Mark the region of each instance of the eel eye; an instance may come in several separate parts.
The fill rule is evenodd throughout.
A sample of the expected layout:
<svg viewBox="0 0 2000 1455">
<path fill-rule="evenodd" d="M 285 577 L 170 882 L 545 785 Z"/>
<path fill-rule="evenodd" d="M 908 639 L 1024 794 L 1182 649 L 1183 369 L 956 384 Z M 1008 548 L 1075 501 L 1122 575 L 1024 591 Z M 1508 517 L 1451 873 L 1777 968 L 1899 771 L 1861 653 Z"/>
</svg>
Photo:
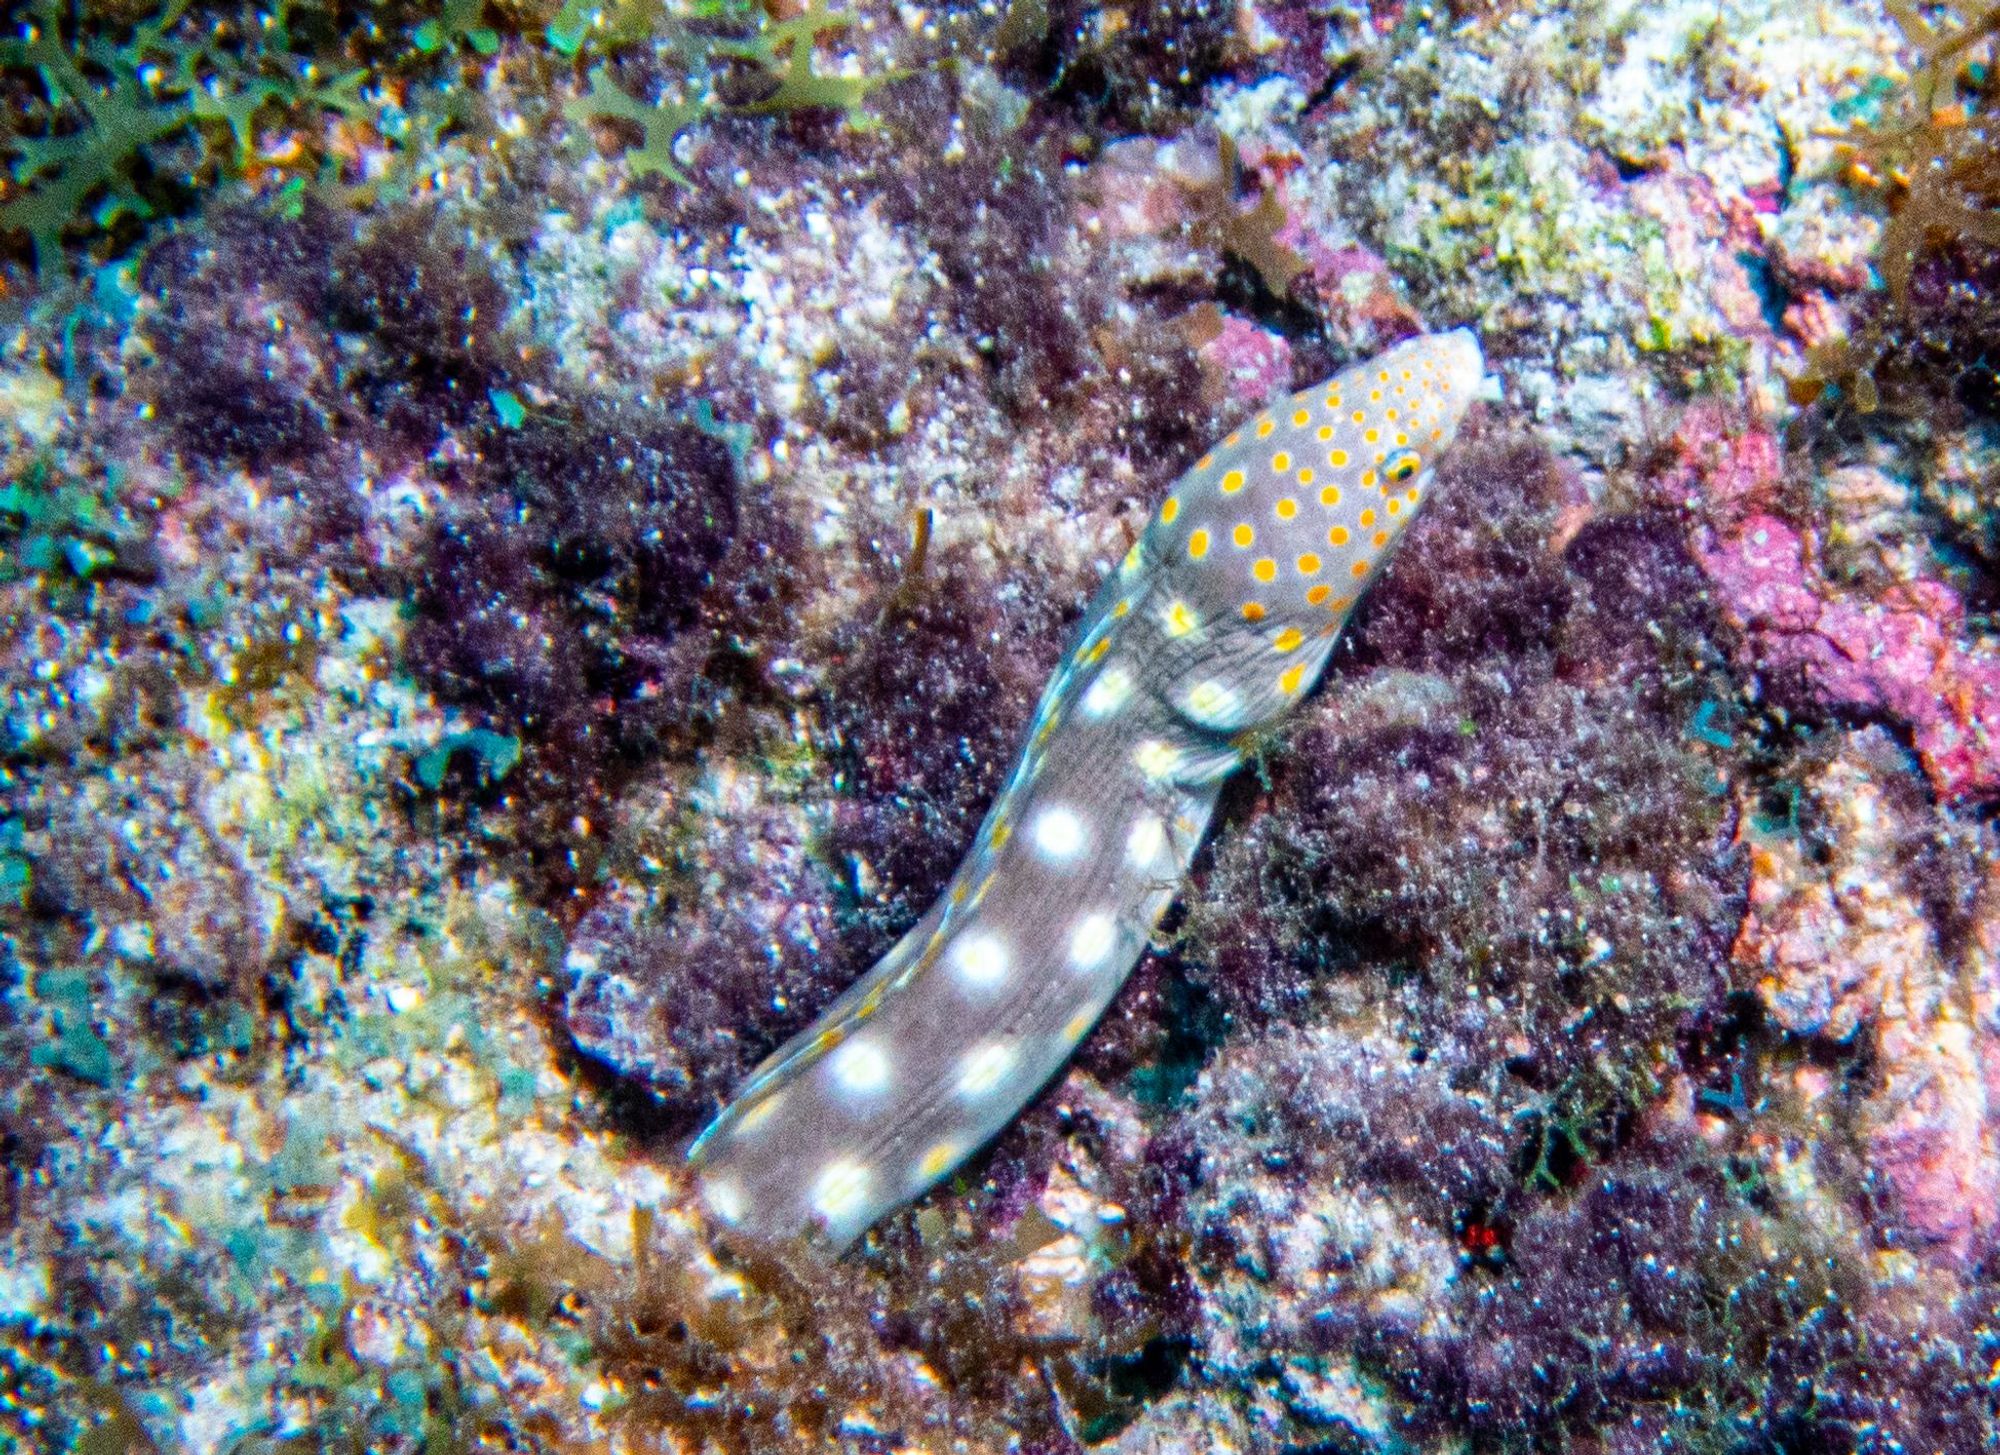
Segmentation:
<svg viewBox="0 0 2000 1455">
<path fill-rule="evenodd" d="M 1421 461 L 1416 451 L 1406 449 L 1395 452 L 1383 466 L 1383 475 L 1386 481 L 1397 484 L 1404 482 L 1416 474 L 1420 467 Z"/>
</svg>

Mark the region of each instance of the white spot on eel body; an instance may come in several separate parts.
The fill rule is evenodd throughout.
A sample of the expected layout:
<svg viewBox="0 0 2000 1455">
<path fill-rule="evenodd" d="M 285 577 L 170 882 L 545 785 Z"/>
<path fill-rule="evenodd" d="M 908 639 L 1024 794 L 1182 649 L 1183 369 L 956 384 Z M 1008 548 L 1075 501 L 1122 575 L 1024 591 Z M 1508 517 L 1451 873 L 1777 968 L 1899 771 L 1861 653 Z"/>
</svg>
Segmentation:
<svg viewBox="0 0 2000 1455">
<path fill-rule="evenodd" d="M 1088 719 L 1099 720 L 1120 710 L 1131 697 L 1134 683 L 1130 669 L 1122 662 L 1113 662 L 1102 670 L 1082 696 L 1079 706 L 1082 713 Z"/>
<path fill-rule="evenodd" d="M 890 1080 L 890 1061 L 883 1049 L 872 1040 L 853 1039 L 838 1047 L 827 1060 L 829 1072 L 842 1090 L 857 1097 L 881 1092 Z"/>
<path fill-rule="evenodd" d="M 1009 956 L 1005 947 L 997 937 L 989 933 L 973 932 L 961 936 L 946 954 L 951 968 L 962 982 L 978 988 L 987 988 L 999 983 L 1006 977 L 1009 967 Z"/>
<path fill-rule="evenodd" d="M 960 1059 L 957 1088 L 961 1096 L 970 1099 L 982 1097 L 990 1093 L 1001 1084 L 1015 1064 L 1018 1051 L 1006 1042 L 990 1041 L 976 1047 Z"/>
<path fill-rule="evenodd" d="M 821 1170 L 813 1185 L 811 1200 L 814 1209 L 831 1223 L 843 1222 L 866 1202 L 873 1175 L 866 1166 L 848 1157 L 840 1157 L 826 1164 Z"/>
<path fill-rule="evenodd" d="M 1083 853 L 1087 845 L 1088 833 L 1085 823 L 1073 810 L 1061 805 L 1053 805 L 1038 812 L 1031 827 L 1031 836 L 1041 858 L 1054 863 L 1069 863 Z"/>
<path fill-rule="evenodd" d="M 1168 779 L 1181 765 L 1181 753 L 1170 744 L 1158 738 L 1144 738 L 1134 747 L 1131 759 L 1147 778 L 1157 781 Z"/>
<path fill-rule="evenodd" d="M 1165 826 L 1156 814 L 1142 813 L 1134 822 L 1128 834 L 1125 847 L 1128 865 L 1138 869 L 1150 869 L 1158 863 L 1167 842 Z"/>
<path fill-rule="evenodd" d="M 1117 935 L 1116 922 L 1111 915 L 1099 912 L 1086 915 L 1076 926 L 1069 941 L 1069 962 L 1074 969 L 1085 972 L 1097 969 L 1108 959 L 1116 943 Z"/>
<path fill-rule="evenodd" d="M 1240 701 L 1239 694 L 1227 684 L 1210 679 L 1199 682 L 1188 691 L 1184 699 L 1185 708 L 1192 717 L 1206 725 L 1217 725 L 1235 711 Z"/>
</svg>

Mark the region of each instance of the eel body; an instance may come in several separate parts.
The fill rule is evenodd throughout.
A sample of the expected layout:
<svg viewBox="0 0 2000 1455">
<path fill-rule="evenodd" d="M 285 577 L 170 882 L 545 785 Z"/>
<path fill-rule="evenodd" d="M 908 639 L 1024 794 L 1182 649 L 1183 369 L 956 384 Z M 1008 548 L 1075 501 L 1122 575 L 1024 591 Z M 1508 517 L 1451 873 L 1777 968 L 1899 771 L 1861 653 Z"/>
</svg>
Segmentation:
<svg viewBox="0 0 2000 1455">
<path fill-rule="evenodd" d="M 766 1240 L 806 1235 L 841 1251 L 877 1219 L 932 1187 L 1003 1129 L 1068 1060 L 1144 951 L 1206 829 L 1222 786 L 1253 744 L 1311 691 L 1351 610 L 1424 500 L 1435 465 L 1485 381 L 1481 349 L 1467 329 L 1412 339 L 1245 422 L 1175 483 L 1140 538 L 1095 597 L 1042 699 L 1011 773 L 944 894 L 878 964 L 757 1070 L 689 1151 L 706 1207 L 724 1223 Z"/>
</svg>

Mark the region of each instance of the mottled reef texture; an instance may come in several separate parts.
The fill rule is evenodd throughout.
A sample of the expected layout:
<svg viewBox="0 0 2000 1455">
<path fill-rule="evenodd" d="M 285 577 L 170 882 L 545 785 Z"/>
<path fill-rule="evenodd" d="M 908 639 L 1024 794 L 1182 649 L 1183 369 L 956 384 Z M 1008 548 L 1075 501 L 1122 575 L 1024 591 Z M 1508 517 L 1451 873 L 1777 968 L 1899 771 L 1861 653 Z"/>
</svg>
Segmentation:
<svg viewBox="0 0 2000 1455">
<path fill-rule="evenodd" d="M 240 153 L 220 120 L 146 144 L 128 182 L 163 218 L 84 208 L 36 277 L 23 236 L 0 253 L 0 1057 L 0 1451 L 1204 1451 L 1978 1452 L 2000 1448 L 2000 504 L 1999 15 L 1963 5 L 1148 0 L 1115 8 L 1020 1 L 979 11 L 642 6 L 375 10 L 300 5 L 258 64 L 285 79 Z M 735 1082 L 892 944 L 960 858 L 1081 604 L 1180 468 L 1262 400 L 1422 327 L 1474 326 L 1501 384 L 1299 721 L 1235 785 L 1160 941 L 1064 1078 L 960 1178 L 819 1270 L 717 1243 L 684 1199 L 680 1152 Z M 197 2 L 168 44 L 222 97 L 253 49 L 233 10 Z M 0 146 L 31 189 L 21 137 L 46 137 L 37 55 L 0 43 Z M 345 102 L 307 105 L 293 57 L 361 67 Z M 118 37 L 146 6 L 83 8 Z"/>
</svg>

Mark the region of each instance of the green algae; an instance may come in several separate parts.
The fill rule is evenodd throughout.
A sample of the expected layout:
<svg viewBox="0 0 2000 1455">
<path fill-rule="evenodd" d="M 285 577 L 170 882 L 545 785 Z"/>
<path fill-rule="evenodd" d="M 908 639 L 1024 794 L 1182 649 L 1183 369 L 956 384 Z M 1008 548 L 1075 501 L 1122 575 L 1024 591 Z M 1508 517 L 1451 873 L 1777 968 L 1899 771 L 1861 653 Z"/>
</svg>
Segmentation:
<svg viewBox="0 0 2000 1455">
<path fill-rule="evenodd" d="M 627 150 L 626 163 L 636 177 L 660 176 L 691 190 L 695 182 L 675 158 L 675 147 L 680 137 L 693 126 L 713 114 L 713 104 L 703 101 L 646 103 L 631 96 L 611 80 L 603 66 L 592 69 L 589 78 L 590 90 L 584 95 L 565 104 L 565 114 L 574 122 L 624 122 L 638 127 L 641 139 L 638 145 Z"/>
<path fill-rule="evenodd" d="M 17 478 L 0 487 L 0 581 L 31 578 L 50 586 L 83 584 L 136 557 L 146 535 L 142 525 L 121 505 L 113 478 L 96 487 L 61 475 L 48 458 L 39 458 Z"/>
<path fill-rule="evenodd" d="M 412 770 L 419 784 L 432 793 L 442 790 L 452 763 L 456 760 L 470 761 L 478 785 L 483 788 L 498 782 L 512 772 L 522 758 L 522 745 L 518 738 L 484 729 L 474 729 L 449 735 L 415 759 Z"/>
<path fill-rule="evenodd" d="M 439 1319 L 445 1326 L 429 1344 L 432 1357 L 405 1357 L 387 1368 L 358 1356 L 349 1330 L 365 1299 L 368 1290 L 350 1276 L 337 1284 L 325 1282 L 311 1286 L 320 1310 L 291 1363 L 264 1371 L 270 1398 L 296 1401 L 310 1413 L 304 1426 L 281 1427 L 274 1418 L 238 1430 L 226 1449 L 229 1455 L 278 1455 L 282 1452 L 398 1448 L 438 1455 L 480 1448 L 486 1422 L 477 1418 L 455 1355 L 442 1335 L 452 1331 L 448 1315 Z"/>
<path fill-rule="evenodd" d="M 717 38 L 697 29 L 677 27 L 669 31 L 670 48 L 681 56 L 686 69 L 678 95 L 650 102 L 637 99 L 612 80 L 605 64 L 594 66 L 588 75 L 589 91 L 564 105 L 564 113 L 573 123 L 610 122 L 636 128 L 641 139 L 624 154 L 635 177 L 658 176 L 691 191 L 696 183 L 675 155 L 680 138 L 700 123 L 725 115 L 770 116 L 817 110 L 836 114 L 850 127 L 867 130 L 875 124 L 867 108 L 870 96 L 881 87 L 905 78 L 908 72 L 892 71 L 871 75 L 847 75 L 821 70 L 817 56 L 824 37 L 838 35 L 851 25 L 851 17 L 830 11 L 818 0 L 805 13 L 786 20 L 771 20 L 758 11 L 742 12 L 729 5 L 714 6 L 718 18 L 741 25 L 754 18 L 755 28 L 746 41 Z M 575 54 L 590 33 L 589 12 L 565 8 L 551 41 L 565 54 Z M 757 92 L 751 99 L 731 99 L 725 70 L 733 64 L 748 75 L 742 82 Z"/>
<path fill-rule="evenodd" d="M 32 1065 L 60 1071 L 102 1089 L 111 1085 L 116 1068 L 111 1048 L 95 1026 L 91 1002 L 89 974 L 81 969 L 44 970 L 34 977 L 34 996 L 49 1011 L 53 1029 L 50 1039 L 30 1051 Z"/>
<path fill-rule="evenodd" d="M 909 73 L 895 71 L 872 76 L 845 76 L 818 71 L 815 56 L 820 37 L 839 34 L 851 25 L 851 18 L 828 11 L 823 0 L 815 0 L 812 6 L 798 17 L 765 25 L 747 46 L 724 48 L 723 53 L 749 61 L 777 80 L 768 94 L 734 108 L 746 114 L 776 114 L 804 110 L 826 110 L 840 114 L 849 126 L 872 125 L 864 107 L 873 90 L 902 78 Z"/>
<path fill-rule="evenodd" d="M 255 21 L 225 21 L 191 12 L 192 0 L 172 0 L 122 34 L 88 20 L 71 25 L 59 0 L 32 0 L 17 37 L 0 40 L 0 70 L 19 73 L 39 91 L 22 130 L 0 136 L 0 152 L 7 153 L 11 193 L 0 205 L 0 232 L 26 235 L 39 273 L 48 274 L 61 257 L 65 238 L 130 234 L 182 195 L 244 176 L 258 161 L 258 133 L 274 120 L 324 112 L 361 113 L 362 70 L 327 69 L 304 42 L 293 39 L 290 0 L 280 0 Z M 167 150 L 184 142 L 192 156 Z"/>
<path fill-rule="evenodd" d="M 481 22 L 485 0 L 445 0 L 442 14 L 419 23 L 410 33 L 410 41 L 420 54 L 432 55 L 461 43 L 481 57 L 490 57 L 498 53 L 500 42 L 499 32 Z"/>
<path fill-rule="evenodd" d="M 33 862 L 25 852 L 23 826 L 17 816 L 0 817 L 0 902 L 9 902 L 17 909 L 25 908 L 33 886 Z"/>
<path fill-rule="evenodd" d="M 492 389 L 487 393 L 499 424 L 506 429 L 518 429 L 528 418 L 527 407 L 513 390 L 506 389 Z"/>
</svg>

